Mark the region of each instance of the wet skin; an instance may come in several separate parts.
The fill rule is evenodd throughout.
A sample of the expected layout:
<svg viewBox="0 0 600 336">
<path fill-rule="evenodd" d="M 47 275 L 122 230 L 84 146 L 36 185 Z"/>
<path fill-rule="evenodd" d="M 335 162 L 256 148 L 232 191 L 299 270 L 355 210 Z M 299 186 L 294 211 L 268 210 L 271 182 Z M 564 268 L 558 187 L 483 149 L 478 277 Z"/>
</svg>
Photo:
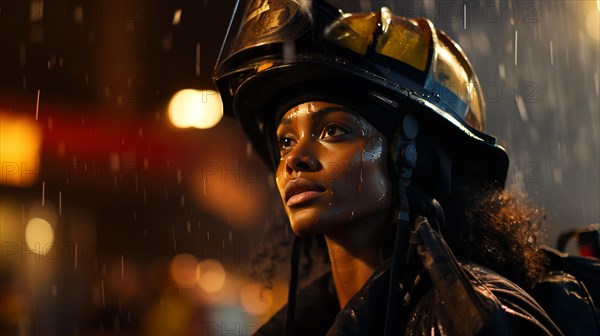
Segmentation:
<svg viewBox="0 0 600 336">
<path fill-rule="evenodd" d="M 278 126 L 277 133 L 281 157 L 276 173 L 277 185 L 293 230 L 299 236 L 309 236 L 315 234 L 323 234 L 330 237 L 338 236 L 343 231 L 345 236 L 350 228 L 360 234 L 355 239 L 364 240 L 372 239 L 379 225 L 374 225 L 373 221 L 380 222 L 389 212 L 391 200 L 391 190 L 387 167 L 387 141 L 381 133 L 360 116 L 348 108 L 327 102 L 307 102 L 294 107 L 285 113 Z M 364 222 L 370 227 L 361 228 L 359 224 Z"/>
<path fill-rule="evenodd" d="M 386 239 L 386 225 L 389 221 L 391 206 L 390 180 L 387 169 L 387 140 L 368 122 L 350 109 L 339 105 L 317 101 L 300 104 L 286 112 L 278 125 L 277 132 L 281 158 L 276 173 L 277 185 L 293 230 L 300 237 L 323 233 L 326 239 L 336 293 L 341 309 L 356 294 L 381 263 Z"/>
</svg>

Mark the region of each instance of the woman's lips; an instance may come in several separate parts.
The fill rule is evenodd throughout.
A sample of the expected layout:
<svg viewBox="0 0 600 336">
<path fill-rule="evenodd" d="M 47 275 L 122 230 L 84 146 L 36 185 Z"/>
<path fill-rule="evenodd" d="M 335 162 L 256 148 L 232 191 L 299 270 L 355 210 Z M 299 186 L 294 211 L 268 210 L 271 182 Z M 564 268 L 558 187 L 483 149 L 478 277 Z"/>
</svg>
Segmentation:
<svg viewBox="0 0 600 336">
<path fill-rule="evenodd" d="M 324 192 L 320 191 L 306 191 L 295 195 L 290 198 L 286 203 L 288 207 L 292 207 L 296 205 L 300 204 L 317 197 L 321 195 Z"/>
<path fill-rule="evenodd" d="M 322 186 L 311 180 L 304 178 L 298 178 L 288 182 L 284 189 L 284 193 L 287 207 L 292 207 L 300 204 L 320 196 L 325 190 Z"/>
</svg>

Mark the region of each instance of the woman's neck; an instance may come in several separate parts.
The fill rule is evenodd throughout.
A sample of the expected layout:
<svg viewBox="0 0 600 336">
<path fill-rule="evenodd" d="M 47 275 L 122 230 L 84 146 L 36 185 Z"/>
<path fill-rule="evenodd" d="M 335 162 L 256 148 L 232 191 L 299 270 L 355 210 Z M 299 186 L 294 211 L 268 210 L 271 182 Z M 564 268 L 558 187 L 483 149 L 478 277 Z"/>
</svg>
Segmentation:
<svg viewBox="0 0 600 336">
<path fill-rule="evenodd" d="M 357 256 L 352 253 L 343 246 L 326 238 L 331 265 L 334 284 L 338 300 L 342 309 L 352 297 L 358 292 L 380 264 L 380 254 L 379 250 L 375 251 L 366 251 Z"/>
<path fill-rule="evenodd" d="M 343 308 L 352 297 L 359 291 L 374 272 L 382 263 L 383 258 L 386 254 L 384 234 L 382 235 L 385 225 L 370 221 L 367 223 L 354 223 L 354 229 L 350 229 L 340 234 L 325 236 L 330 260 L 334 284 L 340 307 Z M 366 230 L 355 230 L 360 227 Z M 361 232 L 369 230 L 371 232 Z"/>
</svg>

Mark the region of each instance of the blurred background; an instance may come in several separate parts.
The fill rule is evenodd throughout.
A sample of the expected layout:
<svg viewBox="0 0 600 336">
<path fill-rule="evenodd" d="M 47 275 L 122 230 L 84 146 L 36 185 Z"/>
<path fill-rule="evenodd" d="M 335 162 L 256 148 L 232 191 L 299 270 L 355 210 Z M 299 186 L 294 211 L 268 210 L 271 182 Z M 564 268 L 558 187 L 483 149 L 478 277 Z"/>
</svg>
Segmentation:
<svg viewBox="0 0 600 336">
<path fill-rule="evenodd" d="M 289 251 L 275 241 L 262 240 L 266 226 L 284 220 L 274 183 L 234 121 L 225 117 L 210 77 L 235 3 L 230 0 L 0 0 L 0 335 L 249 335 L 286 301 L 286 268 L 280 268 L 269 289 L 252 279 L 253 259 L 258 255 L 286 260 Z M 346 11 L 370 11 L 386 5 L 399 16 L 425 16 L 460 43 L 477 71 L 488 107 L 488 132 L 497 136 L 512 158 L 506 187 L 527 192 L 533 203 L 545 211 L 548 223 L 546 242 L 554 246 L 560 233 L 600 221 L 600 1 L 399 1 L 341 0 L 333 2 Z"/>
</svg>

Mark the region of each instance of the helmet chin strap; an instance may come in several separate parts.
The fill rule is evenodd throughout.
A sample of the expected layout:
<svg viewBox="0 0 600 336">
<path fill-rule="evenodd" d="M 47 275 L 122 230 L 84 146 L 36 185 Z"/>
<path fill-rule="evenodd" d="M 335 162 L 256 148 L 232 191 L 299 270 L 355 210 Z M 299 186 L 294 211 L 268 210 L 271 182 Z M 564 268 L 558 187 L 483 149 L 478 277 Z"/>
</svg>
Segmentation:
<svg viewBox="0 0 600 336">
<path fill-rule="evenodd" d="M 397 324 L 399 314 L 398 309 L 398 302 L 400 302 L 400 296 L 404 291 L 403 284 L 400 280 L 400 265 L 403 264 L 402 260 L 402 256 L 407 247 L 406 240 L 410 227 L 410 209 L 406 189 L 410 182 L 417 160 L 417 152 L 415 144 L 415 140 L 418 132 L 418 123 L 410 114 L 405 115 L 401 125 L 394 135 L 392 143 L 390 147 L 390 155 L 396 177 L 398 182 L 397 186 L 397 190 L 399 205 L 395 216 L 396 226 L 396 235 L 392 255 L 389 287 L 384 330 L 386 335 L 398 335 Z"/>
<path fill-rule="evenodd" d="M 300 236 L 294 235 L 294 239 L 293 243 L 291 259 L 291 272 L 290 283 L 288 291 L 288 302 L 287 307 L 285 324 L 284 331 L 284 335 L 294 335 L 295 314 L 296 302 L 296 296 L 298 288 L 298 274 L 300 255 L 300 251 L 303 239 Z"/>
</svg>

